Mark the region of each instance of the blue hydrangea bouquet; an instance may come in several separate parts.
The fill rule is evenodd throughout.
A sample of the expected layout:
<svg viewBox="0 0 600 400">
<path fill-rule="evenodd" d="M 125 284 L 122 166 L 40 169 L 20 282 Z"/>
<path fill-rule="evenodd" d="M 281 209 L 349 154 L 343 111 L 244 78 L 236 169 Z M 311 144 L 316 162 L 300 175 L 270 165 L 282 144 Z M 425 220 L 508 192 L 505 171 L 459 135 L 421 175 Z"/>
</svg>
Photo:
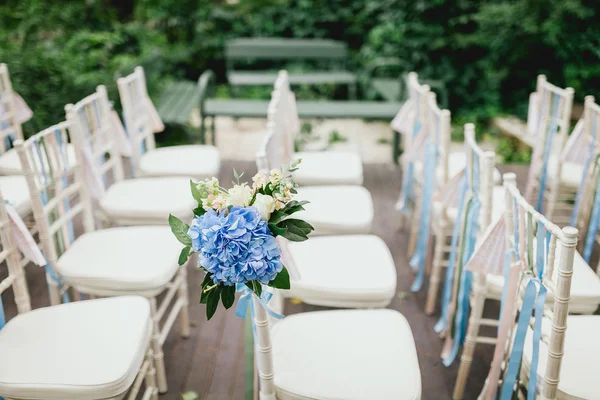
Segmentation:
<svg viewBox="0 0 600 400">
<path fill-rule="evenodd" d="M 264 284 L 279 289 L 290 289 L 290 277 L 281 259 L 281 251 L 275 237 L 281 236 L 291 241 L 306 241 L 313 228 L 310 224 L 300 219 L 290 218 L 292 214 L 302 210 L 307 201 L 297 201 L 292 199 L 296 192 L 296 183 L 280 169 L 272 169 L 269 174 L 260 172 L 254 176 L 252 186 L 240 182 L 241 175 L 234 171 L 236 181 L 231 189 L 223 189 L 216 178 L 198 182 L 191 181 L 191 192 L 198 205 L 194 212 L 194 218 L 189 226 L 174 216 L 169 215 L 169 223 L 174 234 L 184 246 L 179 257 L 179 264 L 183 265 L 193 253 L 198 253 L 198 266 L 206 271 L 200 302 L 206 305 L 207 320 L 214 315 L 220 300 L 227 310 L 234 304 L 236 289 L 244 285 L 261 299 Z M 294 172 L 298 167 L 299 161 L 290 165 L 285 171 Z"/>
</svg>

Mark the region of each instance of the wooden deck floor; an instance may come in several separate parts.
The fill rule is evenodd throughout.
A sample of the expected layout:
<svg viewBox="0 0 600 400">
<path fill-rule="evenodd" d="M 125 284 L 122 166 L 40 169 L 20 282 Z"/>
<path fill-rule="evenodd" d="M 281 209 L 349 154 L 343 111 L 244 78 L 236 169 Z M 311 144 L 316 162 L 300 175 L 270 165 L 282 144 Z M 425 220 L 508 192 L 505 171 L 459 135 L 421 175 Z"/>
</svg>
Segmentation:
<svg viewBox="0 0 600 400">
<path fill-rule="evenodd" d="M 199 304 L 202 273 L 195 268 L 189 266 L 190 311 L 192 322 L 191 337 L 183 340 L 176 330 L 171 332 L 164 347 L 168 378 L 169 390 L 161 399 L 181 399 L 181 394 L 190 391 L 196 392 L 200 400 L 244 400 L 244 320 L 237 318 L 232 310 L 225 312 L 221 309 L 210 322 L 206 322 L 204 306 Z M 457 362 L 449 368 L 442 366 L 440 355 L 442 342 L 433 331 L 437 316 L 427 317 L 423 312 L 425 300 L 426 285 L 420 293 L 414 294 L 408 291 L 414 277 L 409 268 L 406 253 L 407 242 L 405 233 L 398 230 L 398 214 L 393 210 L 400 188 L 401 173 L 390 165 L 374 164 L 365 166 L 365 186 L 372 194 L 375 206 L 375 217 L 373 233 L 383 238 L 391 250 L 395 261 L 398 275 L 398 293 L 390 306 L 404 314 L 410 323 L 415 338 L 421 371 L 423 390 L 423 399 L 450 399 L 457 370 Z M 480 345 L 476 352 L 471 375 L 464 399 L 475 399 L 485 379 L 492 353 L 492 346 Z M 49 305 L 43 269 L 28 265 L 27 273 L 34 308 Z M 255 170 L 254 164 L 246 162 L 224 162 L 222 166 L 221 182 L 230 182 L 233 178 L 232 169 L 252 175 Z M 287 304 L 286 313 L 317 310 L 317 307 Z M 14 314 L 10 290 L 4 297 L 8 318 Z M 526 167 L 503 168 L 503 173 L 513 169 L 521 179 L 525 176 Z M 493 305 L 486 313 L 497 313 L 497 306 Z"/>
</svg>

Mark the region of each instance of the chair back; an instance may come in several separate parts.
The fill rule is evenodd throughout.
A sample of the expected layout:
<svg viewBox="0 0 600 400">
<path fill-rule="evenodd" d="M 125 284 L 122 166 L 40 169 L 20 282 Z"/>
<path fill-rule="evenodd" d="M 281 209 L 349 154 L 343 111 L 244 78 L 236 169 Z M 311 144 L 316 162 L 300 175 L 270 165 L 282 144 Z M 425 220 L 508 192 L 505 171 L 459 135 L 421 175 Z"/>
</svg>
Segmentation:
<svg viewBox="0 0 600 400">
<path fill-rule="evenodd" d="M 411 101 L 414 107 L 413 120 L 411 124 L 413 131 L 407 136 L 406 147 L 406 151 L 410 149 L 414 138 L 424 127 L 426 123 L 428 115 L 428 107 L 430 88 L 429 86 L 420 84 L 418 80 L 418 74 L 415 72 L 409 72 L 407 80 L 409 96 L 409 101 Z"/>
<path fill-rule="evenodd" d="M 514 335 L 509 330 L 498 336 L 497 352 L 504 353 L 502 358 L 506 359 L 506 349 L 511 353 L 507 363 L 502 390 L 512 392 L 522 354 L 526 331 L 530 325 L 533 330 L 533 354 L 530 361 L 532 365 L 527 366 L 529 373 L 529 390 L 536 391 L 537 354 L 540 340 L 546 343 L 548 347 L 546 369 L 542 374 L 541 393 L 543 399 L 556 399 L 566 331 L 575 248 L 577 243 L 577 229 L 570 227 L 561 228 L 550 221 L 540 213 L 522 196 L 517 187 L 515 174 L 504 174 L 504 181 L 506 203 L 505 212 L 506 236 L 507 247 L 511 249 L 510 274 L 515 278 L 507 280 L 500 324 L 500 333 L 505 323 L 513 325 Z M 551 319 L 551 331 L 549 336 L 541 331 L 542 318 Z M 544 294 L 547 289 L 554 297 L 554 302 L 545 302 Z M 517 308 L 521 308 L 518 323 L 514 325 L 514 318 Z M 507 347 L 505 340 L 514 336 L 511 345 Z M 499 382 L 491 375 L 488 382 Z M 529 280 L 521 280 L 520 276 L 529 276 Z M 536 318 L 530 318 L 534 310 Z M 502 365 L 502 360 L 498 361 L 495 356 L 495 361 Z"/>
<path fill-rule="evenodd" d="M 290 163 L 291 159 L 290 154 L 286 151 L 287 147 L 287 138 L 285 126 L 285 110 L 281 105 L 284 93 L 274 89 L 268 108 L 268 112 L 267 133 L 263 142 L 256 155 L 257 167 L 259 171 L 268 171 L 274 168 L 286 168 Z"/>
<path fill-rule="evenodd" d="M 117 182 L 124 179 L 124 173 L 117 140 L 113 131 L 114 127 L 111 120 L 112 109 L 108 97 L 106 87 L 101 85 L 97 87 L 96 92 L 88 96 L 76 103 L 65 106 L 66 116 L 72 140 L 78 154 L 78 160 L 85 171 L 85 177 L 93 197 L 100 197 L 93 193 L 102 192 L 107 181 Z M 95 188 L 101 186 L 100 190 Z"/>
<path fill-rule="evenodd" d="M 94 230 L 94 222 L 91 203 L 82 169 L 78 158 L 73 159 L 67 150 L 68 136 L 77 137 L 69 122 L 63 122 L 48 128 L 24 141 L 16 141 L 15 145 L 25 174 L 30 194 L 35 221 L 38 228 L 40 241 L 50 268 L 55 269 L 57 260 L 71 245 L 75 241 L 74 220 L 81 215 L 84 231 L 89 232 Z"/>
<path fill-rule="evenodd" d="M 290 87 L 289 79 L 287 71 L 281 70 L 278 74 L 274 87 L 275 91 L 279 96 L 279 101 L 276 109 L 269 109 L 269 117 L 276 117 L 270 112 L 278 112 L 277 118 L 281 119 L 283 137 L 281 145 L 285 147 L 283 147 L 284 156 L 291 161 L 295 150 L 294 148 L 297 135 L 300 133 L 301 127 L 297 108 L 295 95 Z"/>
<path fill-rule="evenodd" d="M 427 133 L 436 147 L 438 155 L 438 159 L 436 165 L 440 167 L 443 172 L 443 177 L 440 183 L 442 187 L 446 185 L 450 177 L 449 174 L 448 157 L 449 153 L 451 128 L 451 114 L 449 110 L 441 109 L 437 102 L 436 94 L 432 92 L 428 92 L 427 107 L 426 111 L 427 115 L 426 124 L 427 122 Z"/>
<path fill-rule="evenodd" d="M 10 79 L 8 68 L 6 64 L 0 63 L 0 155 L 11 148 L 11 143 L 16 140 L 22 140 L 23 138 L 22 128 L 18 118 L 17 111 L 16 94 L 14 93 Z"/>
<path fill-rule="evenodd" d="M 8 276 L 0 282 L 0 330 L 5 325 L 6 321 L 2 299 L 2 295 L 8 288 L 12 288 L 18 313 L 23 313 L 31 310 L 30 298 L 21 260 L 21 254 L 17 246 L 13 237 L 11 225 L 5 206 L 5 201 L 1 192 L 0 195 L 0 264 L 6 263 L 8 270 Z"/>
<path fill-rule="evenodd" d="M 544 75 L 539 75 L 537 82 L 537 120 L 534 124 L 535 142 L 528 179 L 526 198 L 536 205 L 536 209 L 541 212 L 544 195 L 546 188 L 546 176 L 549 169 L 548 165 L 551 160 L 557 164 L 553 169 L 556 180 L 561 176 L 562 165 L 559 161 L 560 155 L 565 147 L 568 138 L 574 91 L 572 88 L 560 88 L 548 82 Z"/>
<path fill-rule="evenodd" d="M 132 145 L 132 154 L 134 174 L 137 172 L 143 154 L 156 148 L 154 133 L 163 129 L 164 127 L 154 108 L 148 95 L 144 70 L 141 66 L 137 66 L 132 74 L 118 79 L 117 83 L 122 107 L 126 130 Z"/>
</svg>

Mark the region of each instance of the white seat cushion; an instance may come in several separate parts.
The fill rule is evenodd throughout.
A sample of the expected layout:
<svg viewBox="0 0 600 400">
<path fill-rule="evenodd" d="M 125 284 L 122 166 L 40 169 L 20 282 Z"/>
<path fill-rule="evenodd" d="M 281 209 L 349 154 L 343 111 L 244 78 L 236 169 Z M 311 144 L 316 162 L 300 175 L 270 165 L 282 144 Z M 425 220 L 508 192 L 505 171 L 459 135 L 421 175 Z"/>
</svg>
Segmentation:
<svg viewBox="0 0 600 400">
<path fill-rule="evenodd" d="M 21 164 L 17 151 L 13 148 L 0 155 L 0 175 L 20 175 L 24 173 Z M 70 142 L 67 146 L 67 156 L 69 161 L 75 161 L 75 148 Z"/>
<path fill-rule="evenodd" d="M 177 176 L 192 177 L 197 180 L 201 180 L 218 176 L 220 168 L 220 155 L 219 151 L 215 146 L 209 145 L 182 145 L 154 149 L 148 152 L 141 157 L 139 168 L 142 176 Z"/>
<path fill-rule="evenodd" d="M 397 311 L 385 310 L 341 310 L 303 313 L 289 316 L 277 323 L 272 329 L 273 360 L 275 385 L 282 398 L 305 399 L 384 400 L 421 399 L 421 378 L 415 344 L 411 329 L 405 317 Z"/>
<path fill-rule="evenodd" d="M 362 185 L 363 181 L 363 174 L 362 161 L 359 154 L 352 152 L 330 151 L 322 152 L 303 152 L 295 153 L 294 158 L 296 159 L 301 158 L 302 160 L 298 170 L 293 173 L 293 177 L 296 183 L 302 186 L 331 185 Z"/>
<path fill-rule="evenodd" d="M 561 162 L 561 172 L 560 181 L 561 183 L 573 188 L 578 188 L 581 182 L 583 174 L 584 165 L 575 163 L 567 162 Z M 547 172 L 550 177 L 554 177 L 557 172 L 556 170 L 558 166 L 559 162 L 555 157 L 551 157 L 548 163 L 548 168 Z"/>
<path fill-rule="evenodd" d="M 396 271 L 394 262 L 388 247 L 382 239 L 374 235 L 346 235 L 344 236 L 332 236 L 316 237 L 304 242 L 289 242 L 287 247 L 299 279 L 293 279 L 292 288 L 287 296 L 300 298 L 306 303 L 324 306 L 360 308 L 361 307 L 385 307 L 390 303 L 396 292 Z M 371 279 L 365 280 L 363 274 L 366 268 Z"/>
<path fill-rule="evenodd" d="M 15 207 L 20 216 L 25 216 L 31 212 L 31 204 L 28 186 L 25 176 L 0 176 L 0 190 L 5 200 Z"/>
<path fill-rule="evenodd" d="M 453 152 L 448 155 L 448 178 L 451 179 L 457 174 L 463 170 L 466 166 L 466 152 Z M 493 178 L 494 184 L 499 185 L 502 183 L 502 177 L 500 172 L 496 167 L 493 172 Z M 436 178 L 438 182 L 442 182 L 444 177 L 443 169 L 438 165 L 436 169 Z M 418 177 L 421 176 L 422 172 L 423 164 L 420 162 L 415 162 L 415 171 Z"/>
<path fill-rule="evenodd" d="M 576 250 L 574 258 L 573 275 L 571 285 L 571 300 L 569 304 L 569 312 L 576 314 L 590 314 L 594 313 L 600 304 L 600 278 L 591 268 Z M 488 291 L 491 298 L 501 298 L 502 290 L 504 283 L 504 277 L 490 274 L 487 278 Z M 547 301 L 553 301 L 552 292 L 548 292 Z M 555 259 L 557 264 L 560 257 L 560 249 L 559 247 Z M 557 265 L 554 270 L 555 274 L 557 273 Z"/>
<path fill-rule="evenodd" d="M 173 214 L 185 222 L 189 222 L 193 216 L 192 210 L 197 206 L 197 202 L 191 197 L 189 178 L 177 177 L 156 177 L 152 178 L 129 179 L 118 182 L 109 187 L 99 204 L 103 211 L 113 220 L 124 225 L 139 224 L 155 224 L 168 225 L 168 214 Z"/>
<path fill-rule="evenodd" d="M 567 329 L 565 334 L 564 353 L 562 360 L 558 389 L 558 399 L 598 399 L 600 392 L 600 383 L 597 372 L 597 359 L 596 355 L 600 354 L 600 342 L 597 337 L 600 330 L 600 316 L 579 316 L 569 315 L 567 321 Z M 537 373 L 538 377 L 537 382 L 539 388 L 542 384 L 542 378 L 545 374 L 548 356 L 548 346 L 541 341 L 539 351 L 539 357 Z M 530 371 L 532 349 L 533 331 L 529 327 L 526 338 L 523 355 L 523 370 Z M 542 329 L 546 335 L 550 335 L 551 330 L 550 321 L 545 318 Z"/>
<path fill-rule="evenodd" d="M 494 221 L 502 215 L 504 211 L 505 199 L 505 191 L 504 187 L 500 186 L 494 186 L 492 192 L 492 214 L 491 221 Z M 449 219 L 455 221 L 458 214 L 458 208 L 452 207 L 446 209 L 446 214 Z M 441 204 L 439 201 L 435 201 L 433 207 L 435 217 L 439 216 L 441 211 Z"/>
<path fill-rule="evenodd" d="M 152 331 L 149 302 L 144 297 L 129 296 L 77 302 L 39 309 L 16 316 L 0 332 L 0 395 L 11 398 L 28 399 L 84 400 L 89 399 L 111 398 L 124 392 L 133 382 L 143 361 Z"/>
<path fill-rule="evenodd" d="M 169 227 L 157 226 L 142 226 L 140 227 L 123 227 L 106 229 L 87 233 L 78 238 L 73 244 L 59 259 L 57 265 L 57 272 L 72 286 L 95 290 L 102 290 L 135 293 L 146 290 L 159 290 L 171 280 L 178 268 L 177 255 L 181 250 L 182 246 L 174 236 Z"/>
<path fill-rule="evenodd" d="M 361 186 L 315 186 L 298 188 L 297 200 L 309 200 L 310 204 L 305 205 L 305 211 L 298 212 L 294 217 L 308 222 L 315 228 L 314 235 L 339 234 L 365 234 L 371 231 L 374 210 L 371 196 L 368 190 Z"/>
</svg>

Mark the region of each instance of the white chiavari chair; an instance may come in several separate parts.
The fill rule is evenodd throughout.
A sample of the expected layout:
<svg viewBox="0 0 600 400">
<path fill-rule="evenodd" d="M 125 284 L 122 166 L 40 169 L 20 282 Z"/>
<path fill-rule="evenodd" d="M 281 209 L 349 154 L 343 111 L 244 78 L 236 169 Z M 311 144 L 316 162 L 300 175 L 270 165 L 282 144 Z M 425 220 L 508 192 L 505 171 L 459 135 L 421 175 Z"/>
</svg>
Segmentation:
<svg viewBox="0 0 600 400">
<path fill-rule="evenodd" d="M 105 224 L 128 225 L 168 225 L 168 215 L 172 214 L 183 220 L 191 220 L 194 201 L 189 195 L 190 179 L 183 177 L 156 177 L 125 179 L 118 143 L 112 131 L 114 126 L 111 120 L 111 109 L 105 86 L 98 86 L 97 91 L 74 105 L 70 104 L 65 107 L 67 119 L 73 134 L 72 140 L 81 158 L 90 195 L 98 202 L 94 212 L 97 219 Z"/>
<path fill-rule="evenodd" d="M 310 203 L 305 206 L 305 210 L 298 213 L 297 217 L 311 224 L 315 228 L 313 235 L 362 234 L 367 234 L 371 232 L 374 211 L 372 199 L 369 191 L 362 186 L 352 185 L 336 185 L 334 186 L 306 186 L 298 188 L 297 200 L 310 200 Z M 265 165 L 269 168 L 287 167 L 291 161 L 288 157 L 284 145 L 287 140 L 285 133 L 286 114 L 285 109 L 281 106 L 283 93 L 275 89 L 273 99 L 269 107 L 269 124 L 276 124 L 274 129 L 275 135 L 270 139 L 274 145 L 264 149 L 264 161 L 258 161 L 258 165 Z M 324 176 L 328 171 L 323 171 Z"/>
<path fill-rule="evenodd" d="M 4 205 L 4 199 L 0 193 L 0 262 L 7 262 L 9 274 L 0 284 L 0 295 L 12 286 L 18 314 L 6 323 L 3 306 L 0 298 L 0 394 L 5 400 L 30 399 L 123 399 L 134 400 L 139 395 L 146 400 L 157 400 L 156 375 L 150 342 L 152 331 L 150 305 L 146 299 L 138 296 L 128 296 L 78 302 L 43 308 L 32 311 L 27 285 L 20 260 L 20 254 L 13 240 L 10 223 Z M 144 391 L 140 391 L 144 379 L 146 383 Z"/>
<path fill-rule="evenodd" d="M 136 176 L 176 176 L 191 177 L 197 180 L 201 180 L 217 176 L 220 169 L 220 153 L 215 145 L 184 145 L 156 148 L 154 134 L 164 130 L 164 126 L 147 92 L 145 74 L 142 66 L 137 66 L 132 74 L 117 80 L 118 87 L 123 111 L 124 120 L 132 147 L 132 165 Z"/>
<path fill-rule="evenodd" d="M 451 243 L 448 247 L 448 238 L 452 237 L 454 229 L 463 225 L 464 213 L 460 212 L 461 219 L 459 220 L 459 212 L 460 182 L 465 173 L 463 172 L 458 174 L 439 191 L 439 195 L 433 206 L 432 231 L 435 238 L 434 250 L 425 310 L 426 314 L 432 314 L 435 309 L 442 273 L 442 268 L 448 266 L 449 258 L 453 248 Z M 477 143 L 475 137 L 475 128 L 473 124 L 465 124 L 464 132 L 465 159 L 470 163 L 478 163 L 467 169 L 471 171 L 477 167 L 477 175 L 469 171 L 468 175 L 470 180 L 467 184 L 470 190 L 477 190 L 481 205 L 479 216 L 478 237 L 484 232 L 493 220 L 502 214 L 504 207 L 504 191 L 502 186 L 494 186 L 494 177 L 497 172 L 495 165 L 495 153 L 491 151 L 484 151 Z M 444 114 L 438 107 L 432 104 L 432 112 L 435 118 L 443 118 Z M 460 255 L 454 259 L 457 264 Z"/>
<path fill-rule="evenodd" d="M 186 268 L 179 268 L 177 261 L 171 256 L 178 253 L 180 246 L 168 226 L 141 226 L 112 228 L 95 231 L 91 201 L 79 159 L 69 160 L 65 147 L 69 135 L 77 141 L 77 135 L 68 122 L 63 122 L 34 135 L 25 142 L 19 141 L 15 142 L 28 183 L 36 223 L 38 227 L 41 244 L 51 271 L 49 279 L 51 305 L 61 303 L 61 291 L 64 302 L 67 287 L 73 288 L 75 293 L 81 293 L 92 296 L 108 297 L 124 295 L 140 295 L 150 300 L 150 313 L 153 323 L 152 343 L 154 360 L 156 365 L 159 391 L 165 392 L 167 388 L 162 346 L 176 319 L 179 315 L 181 334 L 185 337 L 189 336 L 189 325 Z M 82 219 L 84 233 L 76 238 L 73 221 Z"/>
<path fill-rule="evenodd" d="M 570 203 L 575 196 L 583 173 L 583 164 L 566 161 L 564 149 L 568 149 L 567 144 L 573 100 L 574 90 L 570 88 L 562 89 L 548 82 L 544 75 L 539 75 L 536 89 L 537 111 L 537 119 L 534 123 L 534 147 L 527 185 L 526 198 L 541 212 L 545 209 L 545 214 L 558 223 L 568 223 L 572 207 Z"/>
<path fill-rule="evenodd" d="M 528 399 L 591 399 L 597 397 L 600 386 L 593 368 L 587 361 L 600 351 L 600 346 L 594 334 L 600 325 L 600 316 L 574 316 L 569 314 L 572 297 L 573 280 L 578 274 L 575 267 L 576 261 L 577 229 L 570 227 L 561 228 L 547 219 L 522 197 L 516 185 L 516 175 L 505 174 L 504 179 L 506 191 L 505 232 L 506 248 L 511 249 L 507 256 L 506 274 L 509 278 L 505 292 L 497 342 L 491 369 L 480 397 L 484 399 L 493 399 L 498 391 L 502 398 L 512 398 L 513 390 L 517 389 L 520 398 L 524 398 L 526 393 Z M 468 367 L 465 371 L 461 369 L 454 395 L 455 399 L 461 399 L 461 373 L 468 374 Z M 515 312 L 519 313 L 518 321 L 515 325 Z M 544 291 L 548 295 L 544 302 Z"/>
<path fill-rule="evenodd" d="M 275 83 L 275 89 L 281 92 L 281 105 L 286 115 L 285 135 L 287 139 L 285 144 L 286 150 L 294 160 L 302 159 L 302 168 L 293 173 L 294 179 L 300 186 L 362 185 L 363 181 L 363 169 L 360 154 L 352 151 L 338 151 L 328 150 L 323 152 L 317 151 L 303 152 L 305 151 L 294 152 L 294 146 L 295 140 L 300 131 L 301 127 L 297 112 L 295 95 L 290 88 L 287 72 L 281 70 Z"/>
<path fill-rule="evenodd" d="M 345 310 L 310 312 L 287 316 L 271 328 L 268 314 L 254 297 L 254 322 L 256 328 L 255 343 L 257 350 L 257 364 L 260 387 L 259 400 L 336 399 L 354 400 L 363 399 L 421 399 L 421 377 L 414 339 L 408 321 L 401 313 L 391 310 Z"/>
</svg>

